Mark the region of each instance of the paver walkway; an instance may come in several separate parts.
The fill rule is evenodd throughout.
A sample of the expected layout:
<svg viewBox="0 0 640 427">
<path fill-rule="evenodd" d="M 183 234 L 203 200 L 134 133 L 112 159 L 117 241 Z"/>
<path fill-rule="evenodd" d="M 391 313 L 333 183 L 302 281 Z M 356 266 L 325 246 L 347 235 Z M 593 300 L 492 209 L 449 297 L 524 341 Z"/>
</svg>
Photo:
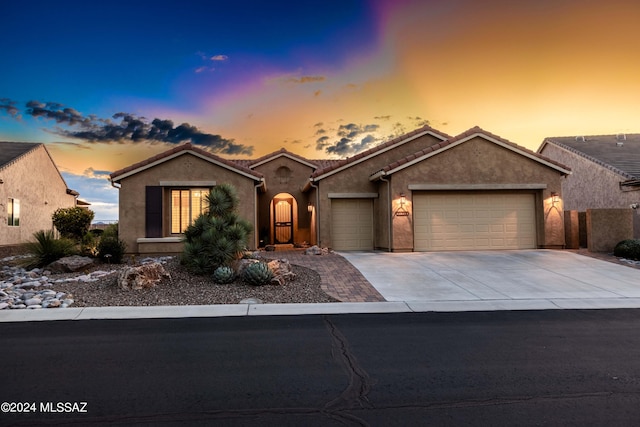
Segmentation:
<svg viewBox="0 0 640 427">
<path fill-rule="evenodd" d="M 385 302 L 384 298 L 353 265 L 340 255 L 333 253 L 322 255 L 304 255 L 304 249 L 278 249 L 277 251 L 263 252 L 260 255 L 270 259 L 288 259 L 290 263 L 309 268 L 320 274 L 322 280 L 321 285 L 324 292 L 342 302 Z"/>
</svg>

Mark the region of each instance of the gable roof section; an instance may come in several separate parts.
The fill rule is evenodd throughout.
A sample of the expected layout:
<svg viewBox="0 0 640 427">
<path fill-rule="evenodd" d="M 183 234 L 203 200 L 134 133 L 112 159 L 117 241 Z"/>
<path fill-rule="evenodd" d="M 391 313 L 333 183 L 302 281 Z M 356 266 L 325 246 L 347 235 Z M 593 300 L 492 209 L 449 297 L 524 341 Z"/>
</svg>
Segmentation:
<svg viewBox="0 0 640 427">
<path fill-rule="evenodd" d="M 21 157 L 41 145 L 43 143 L 34 143 L 12 142 L 0 142 L 0 170 L 8 166 L 16 161 Z"/>
<path fill-rule="evenodd" d="M 336 162 L 316 171 L 312 175 L 312 180 L 317 181 L 346 169 L 392 149 L 395 147 L 411 141 L 428 134 L 433 136 L 443 141 L 447 140 L 450 136 L 434 129 L 429 126 L 424 126 L 401 136 L 380 144 L 370 149 L 345 159 Z"/>
<path fill-rule="evenodd" d="M 640 179 L 640 134 L 619 134 L 617 135 L 581 136 L 577 137 L 549 137 L 544 140 L 537 152 L 542 152 L 543 148 L 548 144 L 553 144 L 565 150 L 587 159 L 628 179 Z"/>
<path fill-rule="evenodd" d="M 248 168 L 252 169 L 256 167 L 267 163 L 281 157 L 285 157 L 305 165 L 315 170 L 318 168 L 318 165 L 309 160 L 308 160 L 303 157 L 290 152 L 284 148 L 282 148 L 279 150 L 254 160 L 250 160 Z"/>
<path fill-rule="evenodd" d="M 191 154 L 202 159 L 257 181 L 263 180 L 263 175 L 246 167 L 232 161 L 224 159 L 194 146 L 190 143 L 185 143 L 157 155 L 114 172 L 110 174 L 111 181 L 115 182 L 143 171 L 185 154 Z"/>
<path fill-rule="evenodd" d="M 376 180 L 383 176 L 392 174 L 422 161 L 444 151 L 459 145 L 476 137 L 481 137 L 486 140 L 524 156 L 528 158 L 558 171 L 564 174 L 571 174 L 570 168 L 562 164 L 516 144 L 484 130 L 476 126 L 455 137 L 429 147 L 418 152 L 396 161 L 385 167 L 371 176 L 370 180 Z"/>
</svg>

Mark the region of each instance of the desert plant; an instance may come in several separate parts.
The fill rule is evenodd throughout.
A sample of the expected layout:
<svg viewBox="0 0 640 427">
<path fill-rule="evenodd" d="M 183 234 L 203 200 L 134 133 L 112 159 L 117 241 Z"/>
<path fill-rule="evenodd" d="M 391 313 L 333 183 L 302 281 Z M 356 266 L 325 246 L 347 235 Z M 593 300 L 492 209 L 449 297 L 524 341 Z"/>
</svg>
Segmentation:
<svg viewBox="0 0 640 427">
<path fill-rule="evenodd" d="M 76 253 L 75 244 L 72 240 L 65 238 L 56 239 L 52 230 L 40 230 L 33 234 L 35 241 L 28 242 L 24 245 L 26 250 L 31 257 L 25 258 L 24 267 L 30 269 L 38 267 L 43 267 L 59 259 Z"/>
<path fill-rule="evenodd" d="M 628 239 L 620 242 L 616 245 L 613 252 L 615 256 L 625 258 L 625 259 L 640 260 L 640 240 L 636 239 Z"/>
<path fill-rule="evenodd" d="M 185 244 L 181 261 L 191 272 L 198 274 L 212 274 L 218 267 L 227 265 L 234 260 L 240 258 L 252 226 L 248 221 L 241 219 L 236 211 L 239 201 L 234 187 L 228 184 L 223 184 L 213 188 L 206 197 L 208 205 L 207 211 L 199 216 L 184 232 L 184 238 Z"/>
<path fill-rule="evenodd" d="M 126 250 L 126 246 L 125 242 L 121 240 L 116 237 L 109 236 L 105 237 L 103 236 L 97 246 L 98 256 L 103 262 L 115 263 L 117 264 L 121 263 L 124 256 Z"/>
<path fill-rule="evenodd" d="M 52 216 L 53 224 L 62 236 L 76 241 L 81 242 L 83 237 L 88 231 L 94 216 L 94 212 L 90 210 L 79 207 L 73 207 L 69 208 L 60 208 L 56 210 Z"/>
<path fill-rule="evenodd" d="M 235 272 L 231 267 L 227 266 L 220 266 L 214 271 L 213 278 L 214 282 L 220 284 L 225 284 L 230 283 L 234 280 L 235 276 Z"/>
<path fill-rule="evenodd" d="M 273 272 L 266 263 L 262 262 L 257 262 L 252 264 L 251 264 L 245 269 L 243 278 L 246 283 L 250 285 L 257 286 L 265 285 L 271 281 L 273 277 Z"/>
</svg>

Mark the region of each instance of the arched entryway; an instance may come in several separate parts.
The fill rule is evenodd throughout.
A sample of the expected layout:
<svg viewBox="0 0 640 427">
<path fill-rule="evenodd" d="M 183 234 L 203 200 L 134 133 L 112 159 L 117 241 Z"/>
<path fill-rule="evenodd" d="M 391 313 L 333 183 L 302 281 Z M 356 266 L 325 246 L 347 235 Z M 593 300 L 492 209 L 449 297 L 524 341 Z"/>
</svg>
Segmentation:
<svg viewBox="0 0 640 427">
<path fill-rule="evenodd" d="M 294 241 L 294 232 L 297 224 L 297 203 L 294 197 L 288 193 L 279 193 L 271 200 L 271 227 L 274 244 L 292 244 Z"/>
</svg>

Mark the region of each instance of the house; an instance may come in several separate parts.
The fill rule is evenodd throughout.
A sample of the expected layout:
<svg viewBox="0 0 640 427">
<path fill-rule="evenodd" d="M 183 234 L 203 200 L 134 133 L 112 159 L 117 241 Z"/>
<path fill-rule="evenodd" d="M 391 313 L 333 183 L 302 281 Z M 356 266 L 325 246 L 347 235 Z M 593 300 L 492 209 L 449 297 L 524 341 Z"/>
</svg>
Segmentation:
<svg viewBox="0 0 640 427">
<path fill-rule="evenodd" d="M 144 253 L 180 252 L 181 248 L 181 231 L 203 210 L 202 196 L 217 183 L 231 183 L 241 195 L 240 214 L 255 226 L 247 246 L 307 242 L 339 250 L 433 251 L 442 250 L 550 248 L 562 248 L 565 242 L 562 214 L 561 180 L 571 172 L 568 167 L 476 127 L 455 138 L 426 126 L 343 160 L 317 160 L 307 159 L 283 149 L 254 160 L 226 160 L 187 143 L 111 174 L 112 184 L 120 189 L 120 234 L 131 252 Z"/>
<path fill-rule="evenodd" d="M 572 173 L 562 183 L 565 210 L 572 211 L 585 212 L 589 209 L 628 209 L 633 204 L 640 203 L 640 134 L 619 134 L 613 135 L 554 137 L 545 138 L 537 152 L 571 167 Z M 640 239 L 640 215 L 633 215 L 635 237 Z"/>
<path fill-rule="evenodd" d="M 539 153 L 571 167 L 572 173 L 563 183 L 564 205 L 566 210 L 584 211 L 591 208 L 628 208 L 631 204 L 640 202 L 640 134 L 620 134 L 612 135 L 565 137 L 546 137 L 538 150 Z"/>
<path fill-rule="evenodd" d="M 1 212 L 0 227 L 0 246 L 17 245 L 30 240 L 36 231 L 53 229 L 52 215 L 59 208 L 75 207 L 78 193 L 68 188 L 44 144 L 38 143 L 6 142 L 0 142 L 0 206 Z"/>
</svg>

